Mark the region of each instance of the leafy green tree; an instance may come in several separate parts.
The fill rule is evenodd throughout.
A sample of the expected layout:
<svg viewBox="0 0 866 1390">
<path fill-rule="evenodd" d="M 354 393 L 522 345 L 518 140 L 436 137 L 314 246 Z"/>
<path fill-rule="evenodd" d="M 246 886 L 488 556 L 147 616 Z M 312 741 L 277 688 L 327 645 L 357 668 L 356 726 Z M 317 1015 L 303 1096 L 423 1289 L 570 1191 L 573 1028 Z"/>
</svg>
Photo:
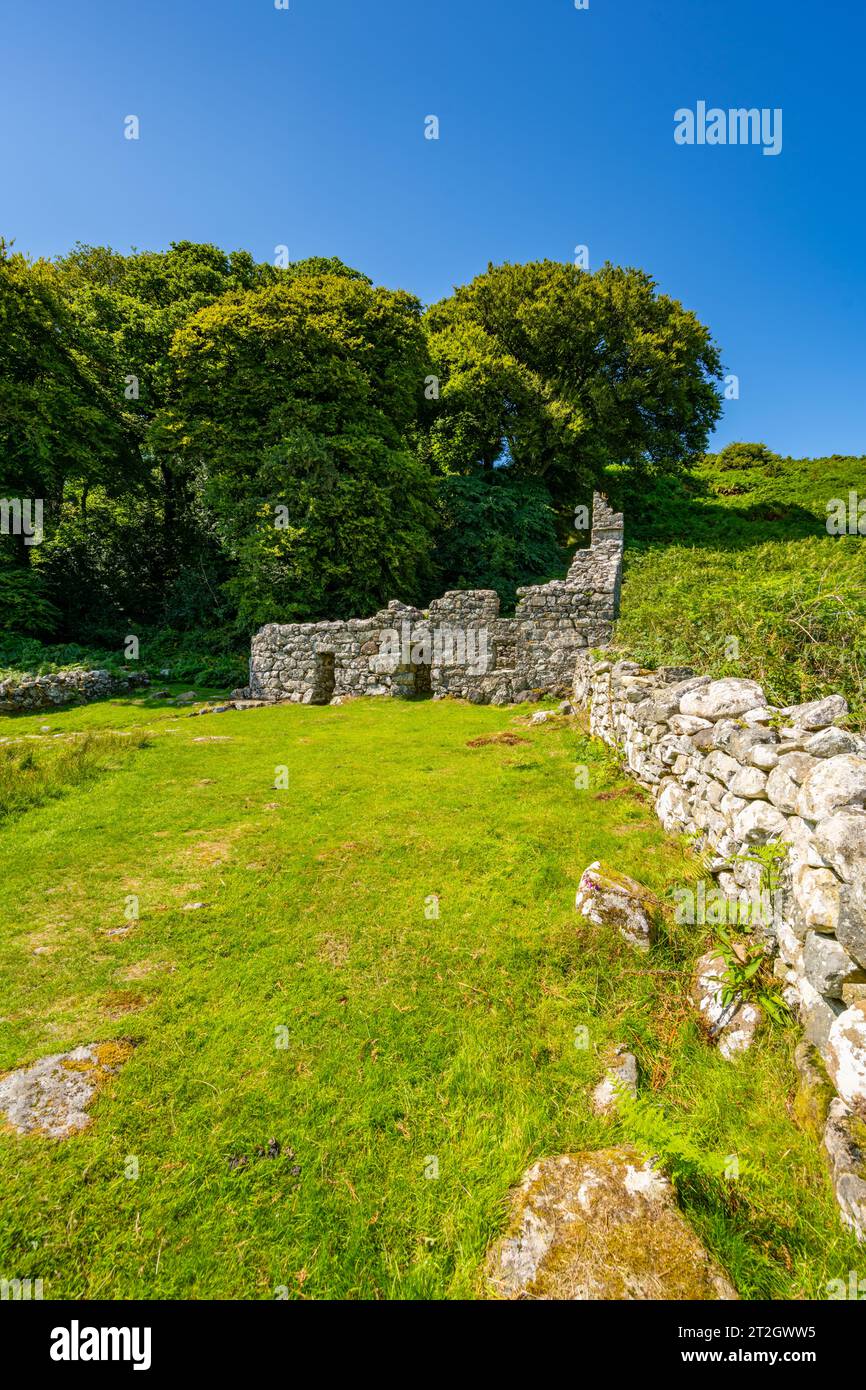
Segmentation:
<svg viewBox="0 0 866 1390">
<path fill-rule="evenodd" d="M 141 252 L 125 256 L 104 247 L 79 246 L 58 264 L 77 316 L 87 322 L 108 343 L 113 369 L 113 388 L 119 399 L 124 399 L 135 420 L 142 451 L 151 466 L 160 494 L 166 538 L 164 561 L 184 548 L 190 538 L 184 531 L 184 519 L 188 511 L 190 480 L 181 461 L 155 448 L 150 429 L 166 401 L 170 375 L 169 350 L 174 333 L 197 311 L 225 295 L 273 283 L 279 274 L 271 265 L 256 263 L 247 251 L 224 252 L 214 245 L 185 242 L 173 243 L 167 252 Z"/>
<path fill-rule="evenodd" d="M 440 398 L 431 405 L 428 453 L 434 465 L 446 473 L 506 465 L 521 475 L 543 479 L 563 515 L 617 464 L 637 475 L 677 471 L 699 458 L 721 409 L 719 355 L 706 328 L 676 301 L 658 293 L 652 278 L 640 271 L 606 265 L 594 275 L 567 264 L 544 262 L 493 267 L 429 310 L 426 319 L 434 368 L 440 379 Z"/>
<path fill-rule="evenodd" d="M 0 497 L 30 502 L 32 518 L 37 503 L 41 506 L 42 528 L 49 541 L 60 520 L 65 495 L 69 489 L 119 485 L 120 478 L 131 478 L 139 467 L 131 420 L 121 401 L 106 389 L 97 339 L 73 312 L 62 293 L 57 272 L 51 264 L 12 254 L 0 241 Z M 52 627 L 58 615 L 43 595 L 37 560 L 43 546 L 28 544 L 24 532 L 0 537 L 0 568 L 5 576 L 0 584 L 3 600 L 2 624 L 21 628 L 29 617 L 35 631 Z"/>
<path fill-rule="evenodd" d="M 558 543 L 552 501 L 543 481 L 517 476 L 510 468 L 478 469 L 467 475 L 450 474 L 437 482 L 440 520 L 435 558 L 444 588 L 491 588 L 497 590 L 506 609 L 514 606 L 518 586 L 543 582 L 566 572 L 567 554 Z"/>
<path fill-rule="evenodd" d="M 43 591 L 62 613 L 62 635 L 110 645 L 128 631 L 169 621 L 213 623 L 222 617 L 212 597 L 227 569 L 210 521 L 200 506 L 195 478 L 189 475 L 182 460 L 154 447 L 153 427 L 165 403 L 170 374 L 169 349 L 173 334 L 190 315 L 221 296 L 275 281 L 279 272 L 269 265 L 257 265 L 247 252 L 225 253 L 214 246 L 180 242 L 165 252 L 121 254 L 109 248 L 79 246 L 49 269 L 65 316 L 87 342 L 89 367 L 103 397 L 124 421 L 126 449 L 113 455 L 110 468 L 100 477 L 68 478 L 58 502 L 57 523 L 37 558 Z"/>
<path fill-rule="evenodd" d="M 349 616 L 369 612 L 388 598 L 420 599 L 428 583 L 435 517 L 432 481 L 413 444 L 428 363 L 419 302 L 409 294 L 373 288 L 364 277 L 315 273 L 292 276 L 266 289 L 223 300 L 199 312 L 176 335 L 171 356 L 176 376 L 173 405 L 163 419 L 157 447 L 182 456 L 203 479 L 203 495 L 216 514 L 221 541 L 237 570 L 227 586 L 245 628 L 267 621 Z"/>
</svg>

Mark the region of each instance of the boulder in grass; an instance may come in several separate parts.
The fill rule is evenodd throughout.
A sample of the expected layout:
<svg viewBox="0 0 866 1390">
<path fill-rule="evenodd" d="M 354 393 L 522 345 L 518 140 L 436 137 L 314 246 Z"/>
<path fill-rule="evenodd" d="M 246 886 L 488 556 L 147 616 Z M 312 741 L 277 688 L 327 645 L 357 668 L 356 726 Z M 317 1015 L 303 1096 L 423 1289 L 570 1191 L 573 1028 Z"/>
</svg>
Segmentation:
<svg viewBox="0 0 866 1390">
<path fill-rule="evenodd" d="M 650 894 L 638 883 L 625 875 L 602 867 L 601 862 L 597 861 L 588 866 L 581 877 L 575 900 L 575 909 L 595 926 L 615 928 L 624 939 L 639 950 L 648 950 L 654 934 L 653 909 L 655 905 Z"/>
<path fill-rule="evenodd" d="M 636 1059 L 623 1043 L 615 1046 L 606 1058 L 606 1071 L 603 1079 L 594 1089 L 590 1102 L 592 1111 L 599 1116 L 608 1116 L 616 1113 L 620 1096 L 624 1094 L 635 1098 L 637 1094 L 638 1071 Z"/>
<path fill-rule="evenodd" d="M 512 1194 L 508 1231 L 489 1251 L 485 1266 L 487 1297 L 514 1300 L 735 1300 L 739 1295 L 678 1210 L 670 1182 L 641 1153 L 629 1146 L 558 1156 L 534 1163 Z"/>
<path fill-rule="evenodd" d="M 762 1012 L 759 1007 L 736 996 L 729 1004 L 722 1002 L 728 968 L 723 956 L 711 950 L 697 961 L 690 993 L 691 1000 L 698 1014 L 701 1025 L 708 1038 L 716 1045 L 721 1056 L 729 1060 L 749 1049 L 763 1020 Z"/>
<path fill-rule="evenodd" d="M 0 1077 L 0 1114 L 19 1133 L 34 1133 L 57 1139 L 64 1138 L 85 1128 L 92 1122 L 87 1110 L 101 1084 L 121 1066 L 133 1052 L 132 1044 L 124 1040 L 78 1047 L 66 1053 L 49 1055 Z"/>
</svg>

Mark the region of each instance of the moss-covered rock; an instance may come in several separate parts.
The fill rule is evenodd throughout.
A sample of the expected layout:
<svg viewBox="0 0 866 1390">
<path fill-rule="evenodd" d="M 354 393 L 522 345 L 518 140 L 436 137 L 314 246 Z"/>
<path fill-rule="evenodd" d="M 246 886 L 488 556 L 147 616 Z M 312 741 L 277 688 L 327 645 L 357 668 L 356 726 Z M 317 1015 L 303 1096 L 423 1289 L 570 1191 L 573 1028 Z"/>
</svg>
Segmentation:
<svg viewBox="0 0 866 1390">
<path fill-rule="evenodd" d="M 716 1045 L 721 1056 L 729 1061 L 749 1049 L 764 1020 L 762 1010 L 755 1004 L 737 995 L 725 1004 L 724 999 L 728 970 L 727 964 L 719 952 L 711 950 L 697 960 L 690 989 L 690 999 L 696 1011 L 702 1029 L 710 1041 Z"/>
<path fill-rule="evenodd" d="M 655 901 L 647 890 L 634 880 L 596 861 L 582 873 L 576 896 L 575 908 L 584 917 L 598 927 L 609 927 L 618 930 L 621 936 L 632 945 L 642 950 L 648 949 L 653 939 Z"/>
<path fill-rule="evenodd" d="M 831 1178 L 844 1223 L 860 1241 L 866 1241 L 866 1125 L 837 1097 L 831 1102 L 824 1137 L 824 1145 L 830 1167 Z"/>
<path fill-rule="evenodd" d="M 486 1296 L 493 1298 L 555 1300 L 729 1300 L 739 1296 L 678 1210 L 669 1181 L 635 1149 L 628 1147 L 557 1156 L 533 1164 L 513 1193 L 507 1233 L 490 1249 L 485 1266 Z"/>
<path fill-rule="evenodd" d="M 808 1040 L 802 1039 L 795 1049 L 794 1059 L 799 1081 L 793 1104 L 793 1116 L 799 1127 L 819 1140 L 823 1135 L 831 1102 L 835 1094 L 817 1050 Z"/>
<path fill-rule="evenodd" d="M 125 1040 L 80 1046 L 66 1053 L 50 1055 L 0 1077 L 0 1116 L 18 1133 L 37 1133 L 53 1138 L 64 1138 L 85 1128 L 92 1122 L 87 1108 L 107 1078 L 116 1073 L 132 1053 L 134 1044 Z"/>
</svg>

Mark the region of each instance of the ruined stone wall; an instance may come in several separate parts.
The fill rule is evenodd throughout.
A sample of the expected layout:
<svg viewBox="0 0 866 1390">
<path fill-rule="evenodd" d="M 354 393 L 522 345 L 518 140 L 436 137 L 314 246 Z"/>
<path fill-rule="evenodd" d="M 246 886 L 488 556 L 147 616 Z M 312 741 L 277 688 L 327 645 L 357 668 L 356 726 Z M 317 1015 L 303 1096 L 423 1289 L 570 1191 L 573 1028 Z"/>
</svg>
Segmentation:
<svg viewBox="0 0 866 1390">
<path fill-rule="evenodd" d="M 721 898 L 763 904 L 762 866 L 747 857 L 764 846 L 780 846 L 780 878 L 771 895 L 770 912 L 755 915 L 786 1001 L 799 1017 L 806 1033 L 797 1058 L 802 1076 L 815 1071 L 815 1052 L 836 1094 L 822 1120 L 825 1147 L 844 1220 L 862 1239 L 866 1238 L 866 1147 L 861 1143 L 866 1112 L 866 737 L 838 726 L 848 713 L 842 695 L 780 709 L 769 705 L 759 684 L 749 680 L 712 680 L 680 667 L 647 672 L 631 662 L 596 660 L 588 655 L 578 661 L 573 692 L 577 703 L 589 706 L 591 732 L 616 748 L 626 767 L 654 796 L 656 811 L 667 831 L 690 834 L 707 851 Z"/>
<path fill-rule="evenodd" d="M 71 668 L 67 670 L 41 676 L 17 675 L 0 681 L 0 713 L 39 712 L 75 702 L 89 702 L 113 694 L 122 694 L 149 684 L 149 677 L 144 673 L 132 673 L 116 676 L 107 670 L 97 669 Z"/>
<path fill-rule="evenodd" d="M 394 601 L 371 618 L 309 624 L 271 624 L 261 628 L 252 641 L 249 685 L 244 692 L 253 698 L 321 704 L 351 696 L 452 696 L 478 703 L 507 704 L 569 691 L 578 651 L 608 642 L 618 610 L 623 541 L 623 520 L 596 494 L 590 547 L 577 551 L 566 579 L 520 589 L 514 618 L 501 618 L 498 594 L 491 590 L 450 591 L 432 603 L 426 613 Z"/>
</svg>

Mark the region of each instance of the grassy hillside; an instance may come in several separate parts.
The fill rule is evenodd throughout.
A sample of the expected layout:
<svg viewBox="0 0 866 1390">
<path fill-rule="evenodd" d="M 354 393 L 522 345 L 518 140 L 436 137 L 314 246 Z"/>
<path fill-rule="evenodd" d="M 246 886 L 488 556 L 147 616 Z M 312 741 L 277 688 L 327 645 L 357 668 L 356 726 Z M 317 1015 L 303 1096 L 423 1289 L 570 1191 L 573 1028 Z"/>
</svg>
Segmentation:
<svg viewBox="0 0 866 1390">
<path fill-rule="evenodd" d="M 763 682 L 771 701 L 789 703 L 841 689 L 861 719 L 866 711 L 866 535 L 830 536 L 827 531 L 827 505 L 833 497 L 847 499 L 851 489 L 866 499 L 866 458 L 783 459 L 758 445 L 734 445 L 714 456 L 708 456 L 693 477 L 654 484 L 649 490 L 625 489 L 626 551 L 622 612 L 616 639 L 626 652 L 647 664 L 690 663 L 717 676 L 752 676 Z"/>
<path fill-rule="evenodd" d="M 597 856 L 640 878 L 657 897 L 700 872 L 682 844 L 665 838 L 646 798 L 570 720 L 529 727 L 527 712 L 447 702 L 357 701 L 339 708 L 280 707 L 189 719 L 164 701 L 115 701 L 33 717 L 0 718 L 0 740 L 49 776 L 60 752 L 121 742 L 86 779 L 62 777 L 51 800 L 37 778 L 0 824 L 5 893 L 0 908 L 0 1071 L 87 1043 L 127 1059 L 98 1095 L 90 1128 L 62 1141 L 0 1129 L 0 1275 L 44 1279 L 45 1298 L 184 1298 L 384 1298 L 473 1296 L 485 1247 L 503 1224 L 507 1191 L 533 1159 L 631 1137 L 628 1125 L 594 1118 L 589 1103 L 607 1044 L 625 1041 L 639 1058 L 642 1091 L 705 1152 L 739 1156 L 744 1175 L 732 1185 L 683 1193 L 688 1215 L 746 1297 L 823 1297 L 827 1281 L 856 1267 L 856 1244 L 842 1229 L 817 1143 L 792 1122 L 794 1029 L 776 1027 L 735 1067 L 700 1039 L 685 991 L 700 943 L 693 928 L 664 919 L 649 959 L 576 917 L 572 900 L 580 871 Z M 575 787 L 575 758 L 589 768 L 589 788 Z M 139 898 L 138 920 L 124 918 L 128 894 Z M 288 789 L 273 786 L 279 767 L 289 767 Z"/>
</svg>

